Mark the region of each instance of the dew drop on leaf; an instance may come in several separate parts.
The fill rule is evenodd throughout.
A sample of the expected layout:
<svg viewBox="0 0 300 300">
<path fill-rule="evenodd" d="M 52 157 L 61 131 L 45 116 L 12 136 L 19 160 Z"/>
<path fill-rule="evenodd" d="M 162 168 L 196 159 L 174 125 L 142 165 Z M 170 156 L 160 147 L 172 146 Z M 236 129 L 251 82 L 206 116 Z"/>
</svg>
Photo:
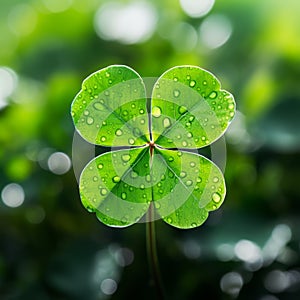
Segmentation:
<svg viewBox="0 0 300 300">
<path fill-rule="evenodd" d="M 202 182 L 202 178 L 200 177 L 198 177 L 197 180 L 198 183 Z"/>
<path fill-rule="evenodd" d="M 192 180 L 188 180 L 187 182 L 186 180 L 186 185 L 189 186 L 191 186 L 193 184 Z"/>
<path fill-rule="evenodd" d="M 217 97 L 217 93 L 214 91 L 210 93 L 209 98 L 211 99 L 215 99 Z"/>
<path fill-rule="evenodd" d="M 103 195 L 103 196 L 107 194 L 107 189 L 103 188 L 100 190 L 101 195 Z"/>
<path fill-rule="evenodd" d="M 217 203 L 220 202 L 221 198 L 220 194 L 216 192 L 214 193 L 213 193 L 212 197 L 213 201 Z"/>
<path fill-rule="evenodd" d="M 106 137 L 104 136 L 102 136 L 101 139 L 102 142 L 106 141 Z"/>
<path fill-rule="evenodd" d="M 161 116 L 161 108 L 157 106 L 154 106 L 152 109 L 152 115 L 157 118 Z"/>
<path fill-rule="evenodd" d="M 170 162 L 174 161 L 174 159 L 171 155 L 168 159 L 169 163 Z"/>
<path fill-rule="evenodd" d="M 134 140 L 133 138 L 130 138 L 128 141 L 129 144 L 132 145 L 133 145 L 135 141 Z"/>
<path fill-rule="evenodd" d="M 138 173 L 137 173 L 134 171 L 131 172 L 131 177 L 133 178 L 137 178 L 138 177 Z"/>
<path fill-rule="evenodd" d="M 228 106 L 228 109 L 231 109 L 229 110 L 234 109 L 234 104 L 230 103 Z"/>
<path fill-rule="evenodd" d="M 195 167 L 196 163 L 195 165 L 195 162 L 190 162 L 190 166 L 192 167 Z"/>
<path fill-rule="evenodd" d="M 173 222 L 172 218 L 168 217 L 167 220 L 168 223 L 172 223 Z"/>
<path fill-rule="evenodd" d="M 180 171 L 180 177 L 182 178 L 186 177 L 187 173 L 186 175 L 186 172 L 182 171 L 181 173 Z"/>
<path fill-rule="evenodd" d="M 94 123 L 94 119 L 91 117 L 87 117 L 87 124 L 90 125 Z"/>
<path fill-rule="evenodd" d="M 178 112 L 181 114 L 183 114 L 187 112 L 187 108 L 185 106 L 181 106 L 178 108 Z"/>
<path fill-rule="evenodd" d="M 214 183 L 216 183 L 220 180 L 219 179 L 218 177 L 214 177 L 213 180 Z"/>
<path fill-rule="evenodd" d="M 188 145 L 186 141 L 183 141 L 182 144 L 185 148 L 187 145 Z"/>
<path fill-rule="evenodd" d="M 112 179 L 113 182 L 116 183 L 120 182 L 121 178 L 118 176 L 114 176 Z"/>
<path fill-rule="evenodd" d="M 129 161 L 131 157 L 130 154 L 123 154 L 121 157 L 124 162 L 128 162 Z"/>
<path fill-rule="evenodd" d="M 175 96 L 173 97 L 177 97 L 176 98 L 180 96 L 180 91 L 178 90 L 174 90 L 173 95 Z"/>
<path fill-rule="evenodd" d="M 192 80 L 189 85 L 190 87 L 194 87 L 196 85 L 196 81 Z"/>
<path fill-rule="evenodd" d="M 127 197 L 127 194 L 124 192 L 121 193 L 121 197 L 124 201 Z"/>
<path fill-rule="evenodd" d="M 123 133 L 121 129 L 117 129 L 115 133 L 117 136 L 121 136 Z"/>
<path fill-rule="evenodd" d="M 145 110 L 144 112 L 144 109 L 141 109 L 139 110 L 140 114 L 144 114 Z"/>
<path fill-rule="evenodd" d="M 84 113 L 85 116 L 88 116 L 89 115 L 89 111 L 87 110 L 85 110 Z"/>
<path fill-rule="evenodd" d="M 103 168 L 103 164 L 101 163 L 98 164 L 98 169 L 102 169 Z"/>
<path fill-rule="evenodd" d="M 163 121 L 163 125 L 165 128 L 170 127 L 171 123 L 169 118 L 165 118 Z"/>
</svg>

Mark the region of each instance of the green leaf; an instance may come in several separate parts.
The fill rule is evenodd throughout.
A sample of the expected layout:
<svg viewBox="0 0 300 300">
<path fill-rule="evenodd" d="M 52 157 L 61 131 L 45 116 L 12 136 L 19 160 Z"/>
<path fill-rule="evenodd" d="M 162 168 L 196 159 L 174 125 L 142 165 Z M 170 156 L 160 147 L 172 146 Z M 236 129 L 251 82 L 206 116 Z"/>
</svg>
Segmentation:
<svg viewBox="0 0 300 300">
<path fill-rule="evenodd" d="M 95 212 L 100 221 L 107 225 L 117 227 L 124 227 L 137 222 L 144 214 L 148 209 L 151 199 L 151 182 L 149 160 L 150 158 L 149 147 L 108 152 L 97 157 L 90 162 L 84 169 L 80 178 L 80 193 L 83 204 L 88 211 Z"/>
<path fill-rule="evenodd" d="M 80 135 L 89 142 L 93 144 L 105 146 L 132 146 L 145 145 L 149 140 L 149 134 L 145 87 L 143 82 L 139 75 L 129 67 L 120 65 L 113 65 L 94 73 L 83 81 L 82 88 L 75 98 L 72 104 L 71 112 L 75 126 Z"/>
<path fill-rule="evenodd" d="M 229 92 L 221 89 L 219 81 L 210 73 L 198 67 L 184 66 L 173 68 L 163 74 L 158 80 L 153 88 L 150 120 L 147 119 L 145 88 L 141 79 L 136 72 L 126 66 L 111 66 L 93 74 L 84 81 L 82 89 L 72 103 L 72 114 L 75 126 L 81 135 L 89 142 L 105 146 L 125 146 L 122 150 L 108 152 L 97 157 L 90 161 L 83 171 L 80 178 L 80 194 L 83 205 L 91 212 L 95 213 L 100 221 L 109 226 L 124 227 L 138 222 L 147 211 L 152 201 L 156 211 L 156 215 L 172 226 L 179 228 L 193 228 L 199 226 L 207 219 L 209 212 L 219 208 L 225 199 L 226 189 L 223 174 L 215 164 L 208 159 L 198 154 L 196 149 L 209 145 L 223 134 L 234 116 L 235 104 L 233 97 Z M 147 129 L 150 123 L 151 132 Z M 88 122 L 91 117 L 94 122 Z M 180 150 L 189 149 L 189 152 Z M 194 154 L 190 149 L 195 149 Z"/>
<path fill-rule="evenodd" d="M 179 66 L 166 71 L 157 81 L 153 90 L 152 99 L 152 134 L 154 142 L 161 146 L 171 148 L 182 148 L 191 149 L 200 148 L 209 145 L 221 136 L 227 128 L 234 115 L 235 107 L 235 103 L 232 95 L 228 92 L 221 89 L 220 83 L 214 75 L 198 67 L 190 66 Z"/>
<path fill-rule="evenodd" d="M 226 191 L 224 178 L 222 173 L 216 165 L 206 158 L 196 153 L 160 149 L 156 149 L 153 159 L 152 172 L 153 179 L 157 178 L 159 182 L 154 182 L 153 189 L 153 201 L 159 215 L 170 225 L 180 228 L 191 228 L 199 226 L 207 219 L 209 211 L 216 210 L 223 203 Z"/>
</svg>

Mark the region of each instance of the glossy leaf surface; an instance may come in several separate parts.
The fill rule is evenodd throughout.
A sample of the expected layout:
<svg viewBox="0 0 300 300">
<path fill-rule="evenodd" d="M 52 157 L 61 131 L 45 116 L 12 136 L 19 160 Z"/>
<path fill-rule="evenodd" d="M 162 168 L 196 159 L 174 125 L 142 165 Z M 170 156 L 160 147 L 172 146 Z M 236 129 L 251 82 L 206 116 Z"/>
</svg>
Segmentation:
<svg viewBox="0 0 300 300">
<path fill-rule="evenodd" d="M 75 126 L 80 134 L 91 143 L 104 146 L 124 146 L 121 150 L 108 152 L 93 159 L 83 170 L 80 180 L 80 193 L 83 205 L 91 212 L 95 213 L 100 221 L 109 226 L 118 227 L 126 227 L 139 221 L 147 211 L 151 203 L 155 206 L 157 218 L 161 218 L 167 223 L 178 228 L 193 228 L 201 225 L 207 219 L 209 212 L 217 209 L 224 201 L 226 190 L 223 174 L 213 162 L 197 153 L 196 149 L 209 145 L 221 136 L 227 128 L 234 115 L 235 105 L 233 97 L 229 92 L 222 90 L 219 81 L 210 73 L 198 67 L 188 66 L 175 67 L 164 73 L 157 81 L 152 92 L 150 121 L 148 118 L 144 83 L 136 72 L 125 66 L 111 66 L 93 74 L 84 81 L 82 89 L 72 103 L 72 114 Z M 189 153 L 183 149 L 190 149 Z M 147 128 L 149 123 L 151 131 Z M 194 154 L 191 149 L 195 149 Z"/>
<path fill-rule="evenodd" d="M 130 146 L 145 145 L 149 139 L 148 120 L 146 102 L 146 96 L 144 84 L 139 75 L 129 67 L 120 65 L 114 65 L 106 68 L 94 73 L 83 81 L 82 88 L 73 101 L 71 111 L 74 123 L 77 130 L 84 139 L 93 144 L 104 146 Z"/>
</svg>

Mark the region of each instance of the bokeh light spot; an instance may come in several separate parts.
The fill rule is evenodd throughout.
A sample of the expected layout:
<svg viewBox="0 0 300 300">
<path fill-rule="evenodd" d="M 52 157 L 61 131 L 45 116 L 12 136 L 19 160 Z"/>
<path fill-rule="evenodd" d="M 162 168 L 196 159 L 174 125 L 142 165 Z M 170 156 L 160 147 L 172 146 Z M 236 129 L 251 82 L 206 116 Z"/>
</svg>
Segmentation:
<svg viewBox="0 0 300 300">
<path fill-rule="evenodd" d="M 126 5 L 115 2 L 108 3 L 100 7 L 95 16 L 94 22 L 95 30 L 99 37 L 106 40 L 114 40 L 126 44 L 133 44 L 145 41 L 150 38 L 154 31 L 156 26 L 156 22 L 157 18 L 156 13 L 152 5 L 149 2 L 137 1 Z"/>
<path fill-rule="evenodd" d="M 220 281 L 220 286 L 222 291 L 232 296 L 233 297 L 237 297 L 242 287 L 244 282 L 242 277 L 239 273 L 235 272 L 230 272 L 223 275 L 223 276 Z"/>
<path fill-rule="evenodd" d="M 71 167 L 71 161 L 69 157 L 64 153 L 60 152 L 56 152 L 52 154 L 51 154 L 48 160 L 48 166 L 49 170 L 55 174 L 60 175 L 64 174 L 67 172 L 68 172 Z"/>
<path fill-rule="evenodd" d="M 15 89 L 17 85 L 17 81 L 18 81 L 16 73 L 11 69 L 6 67 L 0 67 L 0 109 L 8 104 L 7 103 L 7 98 L 11 96 Z"/>
<path fill-rule="evenodd" d="M 101 288 L 102 292 L 106 295 L 111 295 L 115 293 L 117 289 L 117 284 L 115 280 L 108 278 L 106 279 L 104 279 L 101 283 Z"/>
<path fill-rule="evenodd" d="M 211 15 L 206 18 L 201 24 L 199 29 L 201 42 L 208 48 L 210 49 L 214 49 L 220 47 L 226 43 L 230 37 L 232 33 L 232 26 L 230 20 L 226 17 L 222 15 Z"/>
<path fill-rule="evenodd" d="M 1 193 L 1 197 L 4 204 L 8 206 L 13 208 L 18 207 L 22 205 L 25 199 L 25 194 L 23 188 L 18 184 L 14 183 L 10 183 L 4 187 Z"/>
<path fill-rule="evenodd" d="M 213 6 L 215 1 L 213 0 L 180 0 L 180 3 L 183 10 L 187 15 L 193 18 L 196 18 L 201 17 L 205 15 L 211 10 Z"/>
</svg>

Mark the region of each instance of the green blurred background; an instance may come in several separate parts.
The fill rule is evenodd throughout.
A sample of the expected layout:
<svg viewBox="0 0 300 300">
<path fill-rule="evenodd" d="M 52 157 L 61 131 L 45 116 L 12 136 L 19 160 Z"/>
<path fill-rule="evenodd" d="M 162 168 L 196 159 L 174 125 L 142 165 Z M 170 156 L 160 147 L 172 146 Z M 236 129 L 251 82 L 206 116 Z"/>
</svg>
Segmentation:
<svg viewBox="0 0 300 300">
<path fill-rule="evenodd" d="M 160 221 L 156 222 L 158 250 L 162 276 L 169 299 L 216 299 L 287 300 L 300 299 L 300 170 L 300 3 L 294 0 L 234 0 L 97 1 L 93 0 L 2 0 L 0 4 L 0 274 L 0 299 L 88 299 L 155 299 L 148 268 L 145 243 L 145 224 L 137 224 L 125 229 L 111 229 L 100 223 L 82 207 L 71 161 L 74 129 L 70 116 L 70 105 L 83 79 L 91 73 L 111 64 L 127 64 L 145 77 L 157 77 L 170 67 L 185 64 L 198 65 L 213 72 L 236 99 L 238 112 L 226 135 L 227 155 L 226 177 L 228 192 L 222 208 L 212 213 L 204 226 L 191 230 L 177 230 Z"/>
</svg>

